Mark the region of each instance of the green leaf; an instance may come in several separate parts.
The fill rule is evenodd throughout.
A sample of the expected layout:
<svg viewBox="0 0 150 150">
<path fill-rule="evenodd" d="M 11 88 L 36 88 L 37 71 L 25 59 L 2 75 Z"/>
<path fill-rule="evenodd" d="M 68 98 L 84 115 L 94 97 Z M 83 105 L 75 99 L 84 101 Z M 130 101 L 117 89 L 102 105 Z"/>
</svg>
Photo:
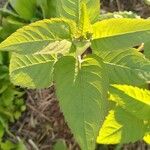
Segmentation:
<svg viewBox="0 0 150 150">
<path fill-rule="evenodd" d="M 3 62 L 3 60 L 2 53 L 0 53 L 0 66 Z"/>
<path fill-rule="evenodd" d="M 139 52 L 135 49 L 130 49 L 126 50 L 110 51 L 105 51 L 97 52 L 97 55 L 101 57 L 104 61 L 107 67 L 110 83 L 115 84 L 125 84 L 143 87 L 147 87 L 148 83 L 149 80 L 150 82 L 150 61 L 147 59 L 146 59 L 144 55 Z"/>
<path fill-rule="evenodd" d="M 48 54 L 43 54 L 25 55 L 13 54 L 11 59 L 10 66 L 10 77 L 12 82 L 16 85 L 23 86 L 21 87 L 36 88 L 43 88 L 48 87 L 52 84 L 53 78 L 53 66 L 55 62 L 55 58 L 52 56 Z"/>
<path fill-rule="evenodd" d="M 134 142 L 142 139 L 145 133 L 145 130 L 144 121 L 138 118 L 137 118 L 130 113 L 119 107 L 118 107 L 114 109 L 116 110 L 111 110 L 106 118 L 102 127 L 100 130 L 99 135 L 97 138 L 97 143 L 102 144 L 110 144 L 127 143 Z M 131 133 L 133 134 L 130 134 Z"/>
<path fill-rule="evenodd" d="M 15 92 L 14 94 L 14 90 L 12 86 L 9 86 L 2 94 L 1 101 L 3 101 L 3 105 L 4 107 L 8 107 L 12 105 L 13 104 L 14 96 Z"/>
<path fill-rule="evenodd" d="M 36 9 L 36 0 L 9 0 L 10 3 L 15 10 L 23 19 L 30 20 L 35 17 Z"/>
<path fill-rule="evenodd" d="M 57 17 L 56 16 L 56 7 L 55 9 L 56 2 L 53 0 L 37 0 L 37 4 L 40 8 L 41 7 L 44 19 L 45 18 Z"/>
<path fill-rule="evenodd" d="M 2 136 L 3 137 L 5 130 L 2 124 L 1 123 L 0 121 L 0 143 L 1 141 Z"/>
<path fill-rule="evenodd" d="M 131 113 L 134 116 L 140 119 L 145 120 L 150 120 L 150 91 L 149 91 L 145 89 L 139 89 L 141 88 L 125 85 L 112 85 L 112 87 L 110 89 L 111 97 L 110 95 L 110 100 L 115 101 L 117 104 L 119 106 L 126 110 L 126 111 Z"/>
<path fill-rule="evenodd" d="M 26 24 L 19 22 L 19 21 L 14 19 L 10 17 L 5 17 L 7 18 L 3 18 L 2 21 L 2 27 L 3 27 L 1 31 L 0 32 L 0 37 L 4 40 L 14 32 L 18 29 L 24 26 Z"/>
<path fill-rule="evenodd" d="M 7 51 L 11 51 L 19 53 L 26 54 L 38 53 L 43 50 L 45 54 L 45 51 L 49 51 L 46 53 L 63 53 L 63 51 L 69 51 L 71 44 L 70 40 L 73 33 L 72 28 L 74 29 L 72 24 L 69 23 L 71 22 L 66 20 L 60 19 L 53 19 L 49 20 L 44 19 L 46 20 L 38 21 L 29 25 L 24 27 L 18 30 L 9 37 L 3 42 L 0 45 L 0 50 Z"/>
<path fill-rule="evenodd" d="M 54 145 L 54 150 L 67 150 L 67 147 L 64 141 L 60 140 Z"/>
<path fill-rule="evenodd" d="M 56 92 L 59 102 L 62 111 L 63 111 L 65 118 L 75 137 L 80 146 L 84 150 L 95 150 L 95 144 L 99 129 L 101 126 L 107 111 L 108 104 L 107 97 L 108 86 L 109 86 L 106 73 L 104 64 L 99 57 L 93 55 L 88 57 L 87 57 L 77 63 L 75 58 L 70 56 L 63 57 L 56 63 L 54 71 L 54 79 L 56 83 Z"/>
<path fill-rule="evenodd" d="M 19 143 L 17 143 L 15 150 L 27 150 L 26 146 L 24 145 L 23 141 L 19 141 Z"/>
<path fill-rule="evenodd" d="M 7 140 L 5 143 L 1 143 L 0 146 L 1 150 L 11 150 L 15 148 L 15 144 L 14 144 L 10 141 Z"/>
<path fill-rule="evenodd" d="M 92 45 L 93 49 L 97 51 L 108 50 L 110 51 L 113 50 L 125 49 L 133 47 L 149 41 L 150 31 L 150 20 L 148 19 L 129 19 L 125 18 L 115 19 L 114 18 L 112 19 L 105 20 L 95 23 L 93 26 L 93 38 Z"/>
<path fill-rule="evenodd" d="M 63 17 L 73 20 L 79 25 L 80 20 L 81 16 L 81 10 L 83 1 L 87 6 L 88 10 L 88 14 L 90 18 L 91 23 L 95 23 L 98 20 L 100 12 L 100 5 L 99 0 L 75 0 L 77 1 L 73 0 L 56 0 L 56 8 L 58 17 Z"/>
<path fill-rule="evenodd" d="M 8 17 L 8 16 L 12 17 L 16 19 L 22 19 L 22 20 L 24 19 L 20 18 L 20 16 L 13 11 L 6 8 L 0 8 L 0 14 L 4 17 Z"/>
</svg>

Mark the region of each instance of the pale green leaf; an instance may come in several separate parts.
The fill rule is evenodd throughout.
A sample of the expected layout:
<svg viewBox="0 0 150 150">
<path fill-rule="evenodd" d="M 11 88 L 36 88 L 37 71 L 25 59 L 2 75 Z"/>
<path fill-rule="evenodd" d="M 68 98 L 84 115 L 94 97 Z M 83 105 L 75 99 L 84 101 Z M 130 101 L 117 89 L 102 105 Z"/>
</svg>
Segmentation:
<svg viewBox="0 0 150 150">
<path fill-rule="evenodd" d="M 72 24 L 69 23 L 71 22 L 66 20 L 60 19 L 50 19 L 52 20 L 44 19 L 46 20 L 38 21 L 29 25 L 24 27 L 18 30 L 9 37 L 3 42 L 0 45 L 0 50 L 7 51 L 11 51 L 24 54 L 28 54 L 37 53 L 41 51 L 42 50 L 48 49 L 51 51 L 52 49 L 54 54 L 55 52 L 56 51 L 61 51 L 61 52 L 65 51 L 69 51 L 71 44 L 70 40 L 71 40 L 72 33 L 74 29 Z"/>
<path fill-rule="evenodd" d="M 117 104 L 118 105 L 124 109 L 128 112 L 129 112 L 134 116 L 140 119 L 146 120 L 150 120 L 150 91 L 149 91 L 145 89 L 139 89 L 141 88 L 125 85 L 119 85 L 115 84 L 117 85 L 112 85 L 112 87 L 110 89 L 111 97 L 110 95 L 110 100 L 115 101 Z"/>
<path fill-rule="evenodd" d="M 150 41 L 149 39 L 150 35 L 150 20 L 148 19 L 135 19 L 121 18 L 113 19 L 104 20 L 96 23 L 93 25 L 93 33 L 94 31 L 92 45 L 93 49 L 97 51 L 108 50 L 113 50 L 126 49 L 130 47 L 130 48 L 138 45 L 142 45 L 140 44 L 143 43 Z"/>
<path fill-rule="evenodd" d="M 63 111 L 65 118 L 75 137 L 80 146 L 84 150 L 95 150 L 95 144 L 99 129 L 103 122 L 105 116 L 107 112 L 108 103 L 107 98 L 108 85 L 108 81 L 104 65 L 100 58 L 92 55 L 92 56 L 87 57 L 77 63 L 75 57 L 67 56 L 62 58 L 56 63 L 54 73 L 54 79 L 56 83 L 56 92 L 59 102 L 62 111 Z"/>
<path fill-rule="evenodd" d="M 26 55 L 22 55 L 16 54 L 14 53 L 11 58 L 10 67 L 10 77 L 12 82 L 16 85 L 23 86 L 21 87 L 36 88 L 43 88 L 48 87 L 52 84 L 53 78 L 53 66 L 55 62 L 55 58 L 48 54 L 44 54 Z"/>
<path fill-rule="evenodd" d="M 17 13 L 24 19 L 30 20 L 31 19 L 35 17 L 36 9 L 36 0 L 9 0 L 10 2 L 10 3 Z"/>
<path fill-rule="evenodd" d="M 109 51 L 105 51 L 97 52 L 97 55 L 101 57 L 104 61 L 106 65 L 108 68 L 108 73 L 110 81 L 110 83 L 115 84 L 125 84 L 132 85 L 136 86 L 147 87 L 147 84 L 150 80 L 150 61 L 147 59 L 146 59 L 144 55 L 140 53 L 135 49 L 129 49 L 127 50 Z"/>
<path fill-rule="evenodd" d="M 91 23 L 95 23 L 98 20 L 100 12 L 100 4 L 99 0 L 75 0 L 77 1 L 73 0 L 56 0 L 56 8 L 58 17 L 63 17 L 73 20 L 78 24 L 79 24 L 81 16 L 81 7 L 83 6 L 81 6 L 83 2 L 85 2 L 87 6 L 88 10 L 88 14 L 90 18 Z"/>
</svg>

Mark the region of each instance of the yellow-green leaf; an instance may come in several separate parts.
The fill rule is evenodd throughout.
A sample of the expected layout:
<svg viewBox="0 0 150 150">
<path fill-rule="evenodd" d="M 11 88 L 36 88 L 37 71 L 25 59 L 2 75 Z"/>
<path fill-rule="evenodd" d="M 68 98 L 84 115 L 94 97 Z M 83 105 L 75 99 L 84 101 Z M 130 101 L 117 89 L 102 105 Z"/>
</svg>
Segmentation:
<svg viewBox="0 0 150 150">
<path fill-rule="evenodd" d="M 150 20 L 148 19 L 135 19 L 119 18 L 113 19 L 115 18 L 111 19 L 105 20 L 95 23 L 93 26 L 93 38 L 92 45 L 93 49 L 98 51 L 107 50 L 117 50 L 130 48 L 138 45 L 142 45 L 140 44 L 143 43 L 150 41 L 149 39 L 150 35 Z"/>
</svg>

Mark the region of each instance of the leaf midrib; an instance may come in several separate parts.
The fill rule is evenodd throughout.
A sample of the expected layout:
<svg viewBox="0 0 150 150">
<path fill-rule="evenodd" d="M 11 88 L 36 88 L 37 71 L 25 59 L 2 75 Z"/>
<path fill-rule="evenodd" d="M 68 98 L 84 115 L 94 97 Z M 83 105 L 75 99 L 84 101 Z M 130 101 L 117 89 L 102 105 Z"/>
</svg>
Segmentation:
<svg viewBox="0 0 150 150">
<path fill-rule="evenodd" d="M 43 62 L 36 63 L 24 66 L 20 67 L 20 66 L 16 69 L 10 72 L 11 73 L 12 73 L 21 69 L 32 67 L 34 66 L 43 64 L 52 62 L 55 63 L 56 62 L 55 58 L 54 60 L 50 60 Z"/>
<path fill-rule="evenodd" d="M 123 36 L 133 34 L 137 33 L 135 34 L 140 34 L 142 32 L 148 32 L 149 31 L 150 32 L 150 29 L 146 29 L 148 30 L 134 31 L 121 33 L 119 34 L 120 33 L 113 35 L 103 36 L 95 38 L 94 39 L 94 35 L 92 40 L 104 39 L 118 37 L 119 36 Z M 150 33 L 149 33 L 149 34 L 150 34 Z"/>
</svg>

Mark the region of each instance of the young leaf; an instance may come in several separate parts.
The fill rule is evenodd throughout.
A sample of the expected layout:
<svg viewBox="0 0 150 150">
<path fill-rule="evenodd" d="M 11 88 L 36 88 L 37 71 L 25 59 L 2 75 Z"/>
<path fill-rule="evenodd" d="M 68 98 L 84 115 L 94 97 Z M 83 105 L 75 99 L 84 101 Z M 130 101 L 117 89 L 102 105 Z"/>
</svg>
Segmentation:
<svg viewBox="0 0 150 150">
<path fill-rule="evenodd" d="M 133 47 L 149 41 L 150 32 L 150 21 L 148 18 L 147 20 L 143 19 L 132 19 L 123 18 L 119 19 L 111 19 L 105 20 L 98 22 L 93 25 L 93 38 L 92 45 L 93 49 L 97 51 L 108 50 L 114 50 L 125 49 Z"/>
<path fill-rule="evenodd" d="M 92 37 L 92 26 L 90 22 L 90 19 L 89 19 L 87 7 L 85 3 L 82 3 L 81 8 L 81 18 L 79 24 L 79 28 L 81 31 L 81 35 L 85 38 L 89 39 L 90 37 L 91 35 Z"/>
<path fill-rule="evenodd" d="M 84 150 L 91 150 L 95 149 L 95 144 L 99 129 L 101 126 L 105 116 L 107 112 L 108 103 L 107 99 L 108 83 L 107 76 L 105 71 L 105 67 L 103 63 L 99 57 L 93 55 L 88 57 L 87 57 L 77 63 L 75 58 L 71 56 L 67 56 L 62 58 L 56 63 L 54 71 L 54 79 L 56 83 L 56 92 L 62 112 L 63 111 L 65 118 L 75 137 L 80 146 Z"/>
<path fill-rule="evenodd" d="M 48 54 L 41 54 L 29 55 L 25 55 L 13 54 L 11 59 L 10 66 L 10 73 L 11 81 L 16 85 L 23 86 L 21 87 L 36 88 L 43 88 L 48 87 L 52 84 L 53 78 L 53 66 L 55 62 L 55 58 L 52 56 Z"/>
<path fill-rule="evenodd" d="M 109 69 L 108 68 L 108 73 L 110 81 L 110 83 L 115 84 L 125 84 L 132 85 L 136 86 L 147 87 L 147 83 L 150 79 L 150 61 L 147 59 L 146 59 L 144 55 L 140 53 L 135 49 L 130 49 L 126 50 L 110 51 L 106 51 L 96 52 L 98 56 L 100 56 L 104 61 L 106 65 Z"/>
<path fill-rule="evenodd" d="M 74 27 L 73 29 L 74 25 L 69 23 L 71 22 L 66 20 L 60 19 L 53 19 L 49 20 L 44 19 L 46 20 L 38 21 L 29 25 L 24 27 L 18 30 L 9 37 L 3 42 L 0 45 L 0 50 L 7 51 L 11 51 L 24 54 L 28 54 L 37 53 L 43 50 L 57 51 L 61 51 L 61 52 L 65 51 L 69 49 L 71 37 L 73 33 Z"/>
<path fill-rule="evenodd" d="M 17 13 L 24 19 L 30 20 L 31 19 L 35 17 L 36 9 L 36 0 L 9 0 L 10 2 L 10 3 Z"/>
<path fill-rule="evenodd" d="M 85 3 L 87 6 L 88 10 L 88 14 L 90 18 L 91 23 L 95 23 L 98 19 L 100 14 L 100 4 L 99 0 L 75 0 L 77 1 L 73 0 L 56 0 L 56 4 L 57 16 L 59 17 L 63 17 L 73 20 L 79 25 L 81 14 L 82 3 Z"/>
</svg>

